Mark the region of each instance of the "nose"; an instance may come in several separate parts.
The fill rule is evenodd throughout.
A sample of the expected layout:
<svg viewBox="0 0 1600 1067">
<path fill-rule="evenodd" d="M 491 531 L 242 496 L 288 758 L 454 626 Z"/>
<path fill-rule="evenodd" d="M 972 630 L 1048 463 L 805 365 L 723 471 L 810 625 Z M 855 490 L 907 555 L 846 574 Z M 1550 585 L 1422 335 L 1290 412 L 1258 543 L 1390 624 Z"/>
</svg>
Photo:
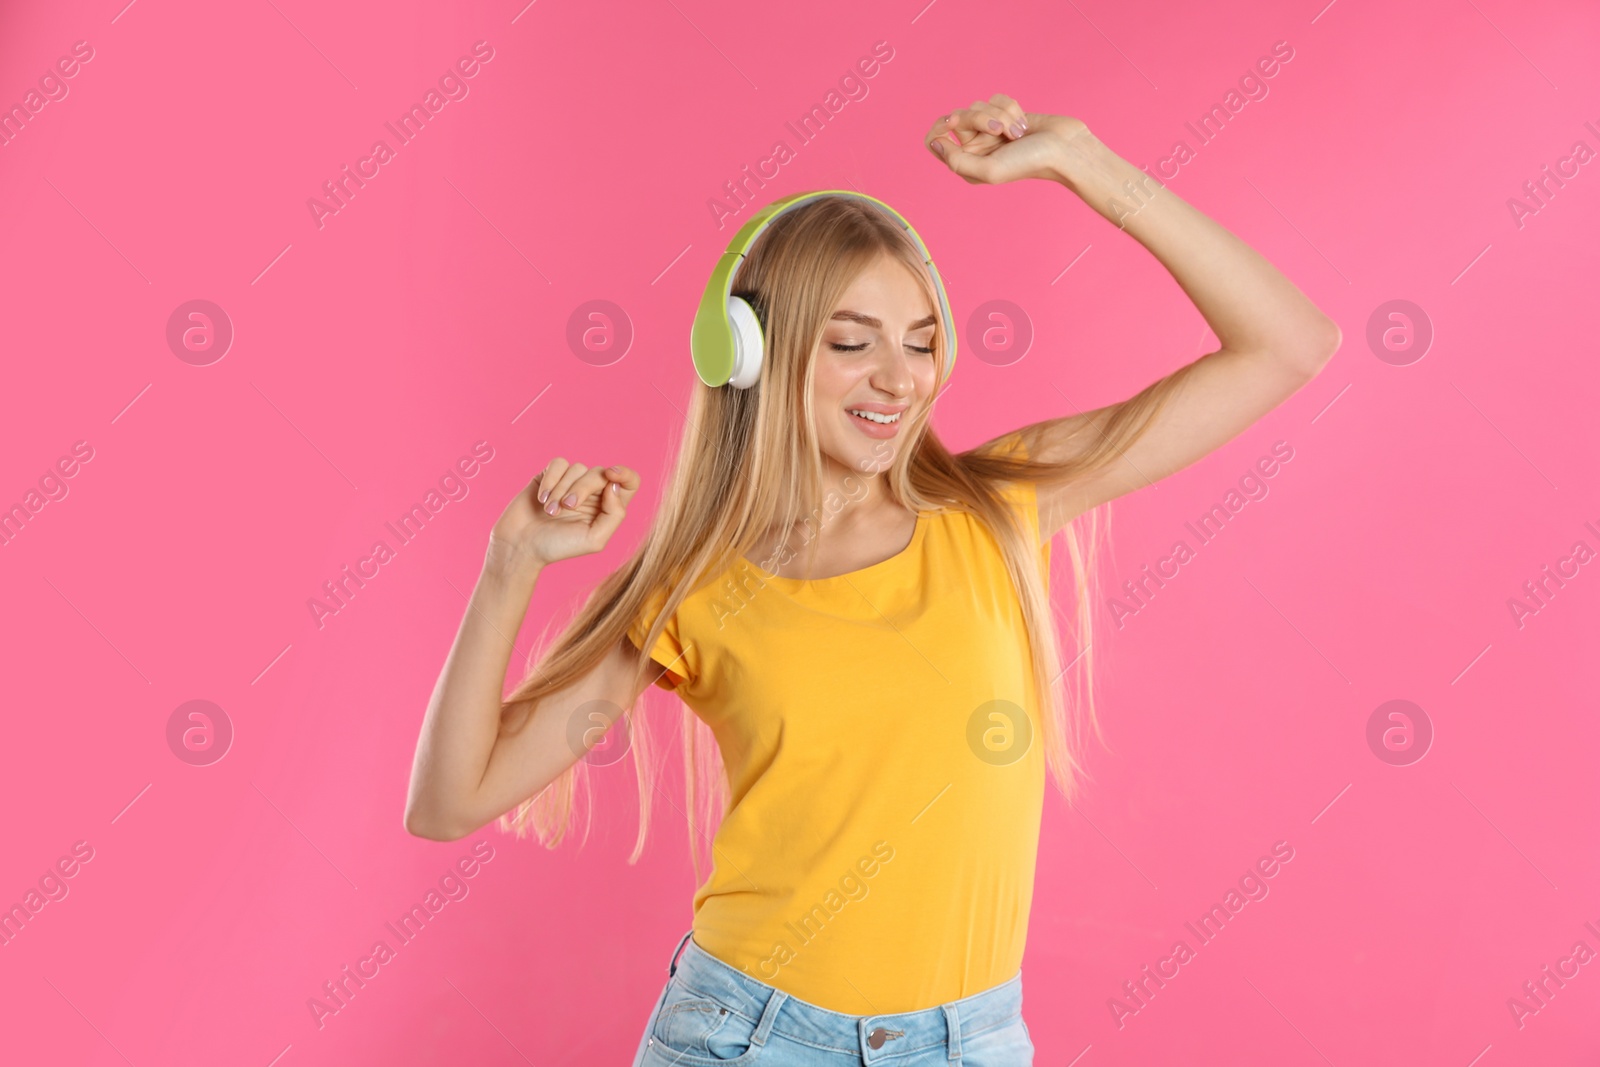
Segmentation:
<svg viewBox="0 0 1600 1067">
<path fill-rule="evenodd" d="M 915 382 L 909 355 L 902 349 L 896 351 L 890 346 L 883 346 L 871 376 L 871 381 L 875 388 L 896 397 L 908 397 L 914 392 Z"/>
</svg>

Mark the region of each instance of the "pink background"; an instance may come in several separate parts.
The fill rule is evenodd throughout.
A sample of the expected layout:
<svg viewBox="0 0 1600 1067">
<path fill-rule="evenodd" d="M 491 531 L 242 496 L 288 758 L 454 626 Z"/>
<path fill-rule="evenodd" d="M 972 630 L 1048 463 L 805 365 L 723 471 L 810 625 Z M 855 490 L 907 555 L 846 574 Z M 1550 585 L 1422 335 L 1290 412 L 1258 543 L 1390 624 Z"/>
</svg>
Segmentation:
<svg viewBox="0 0 1600 1067">
<path fill-rule="evenodd" d="M 1295 54 L 1169 186 L 1262 252 L 1343 326 L 1344 347 L 1318 380 L 1213 456 L 1115 505 L 1115 583 L 1158 559 L 1279 440 L 1294 458 L 1120 630 L 1102 606 L 1103 713 L 1111 746 L 1077 810 L 1049 794 L 1025 972 L 1026 1012 L 1043 1064 L 1583 1064 L 1600 1055 L 1600 964 L 1589 963 L 1520 1028 L 1506 1002 L 1600 927 L 1595 704 L 1600 564 L 1589 563 L 1520 628 L 1506 602 L 1580 540 L 1600 550 L 1593 302 L 1600 163 L 1589 163 L 1520 227 L 1507 202 L 1581 140 L 1600 150 L 1595 9 L 1579 3 L 1205 5 L 820 3 L 780 10 L 725 3 L 218 4 L 111 1 L 7 6 L 0 39 L 0 102 L 18 102 L 81 39 L 95 54 L 0 152 L 7 241 L 0 505 L 18 503 L 78 440 L 94 455 L 0 552 L 6 652 L 0 903 L 17 902 L 79 840 L 94 854 L 0 954 L 0 1061 L 86 1064 L 627 1063 L 688 917 L 691 892 L 675 740 L 647 854 L 630 868 L 636 798 L 626 764 L 596 770 L 598 809 L 589 845 L 550 852 L 486 829 L 451 844 L 408 837 L 400 819 L 420 719 L 500 507 L 553 455 L 642 470 L 638 507 L 606 553 L 553 568 L 536 591 L 522 650 L 638 541 L 689 391 L 688 326 L 707 271 L 736 225 L 719 227 L 707 203 L 783 138 L 795 154 L 759 197 L 854 186 L 905 211 L 946 271 L 965 350 L 936 422 L 951 446 L 1124 397 L 1210 349 L 1202 319 L 1151 255 L 1056 185 L 967 186 L 921 147 L 937 115 L 1003 91 L 1032 111 L 1077 114 L 1126 159 L 1151 166 L 1279 40 Z M 320 629 L 306 604 L 480 440 L 494 449 L 468 488 Z M 1174 943 L 1277 840 L 1295 850 L 1270 887 L 1120 1028 L 1107 1002 Z M 306 1003 L 478 843 L 493 845 L 468 888 L 320 1029 Z M 320 229 L 307 204 L 480 39 L 495 50 L 467 87 Z M 203 366 L 179 360 L 165 339 L 169 316 L 194 298 L 220 305 L 236 333 L 224 358 Z M 1392 698 L 1418 704 L 1436 734 L 1424 759 L 1395 767 L 1367 746 L 1367 720 Z M 235 730 L 224 759 L 194 767 L 168 747 L 167 721 L 187 700 L 213 701 Z M 1423 359 L 1381 360 L 1366 338 L 1374 310 L 1396 298 L 1420 305 L 1435 334 Z M 631 345 L 583 361 L 567 344 L 568 319 L 588 300 L 612 300 L 631 322 Z M 787 129 L 881 40 L 894 54 L 809 145 Z M 984 354 L 967 318 L 989 299 L 1017 304 L 1035 332 L 1027 355 Z"/>
</svg>

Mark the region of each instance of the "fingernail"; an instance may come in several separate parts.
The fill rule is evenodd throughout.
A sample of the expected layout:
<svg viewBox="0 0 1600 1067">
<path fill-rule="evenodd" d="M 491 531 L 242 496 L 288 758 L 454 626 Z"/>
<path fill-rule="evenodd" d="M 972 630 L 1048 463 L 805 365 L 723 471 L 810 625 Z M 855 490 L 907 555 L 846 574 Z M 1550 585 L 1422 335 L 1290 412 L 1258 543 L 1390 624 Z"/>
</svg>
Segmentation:
<svg viewBox="0 0 1600 1067">
<path fill-rule="evenodd" d="M 541 490 L 537 497 L 538 501 L 542 504 L 546 502 L 548 497 L 548 490 Z"/>
<path fill-rule="evenodd" d="M 988 126 L 991 131 L 998 132 L 1002 131 L 1002 124 L 998 121 L 992 119 L 988 121 Z"/>
<path fill-rule="evenodd" d="M 941 140 L 936 140 L 933 145 L 934 149 L 942 158 L 946 156 L 946 148 L 944 142 Z"/>
<path fill-rule="evenodd" d="M 577 502 L 577 498 L 575 494 L 570 494 L 562 500 L 562 505 L 569 507 L 574 506 Z"/>
<path fill-rule="evenodd" d="M 1009 132 L 1013 138 L 1022 136 L 1023 130 L 1018 124 L 1014 124 L 1009 127 Z"/>
</svg>

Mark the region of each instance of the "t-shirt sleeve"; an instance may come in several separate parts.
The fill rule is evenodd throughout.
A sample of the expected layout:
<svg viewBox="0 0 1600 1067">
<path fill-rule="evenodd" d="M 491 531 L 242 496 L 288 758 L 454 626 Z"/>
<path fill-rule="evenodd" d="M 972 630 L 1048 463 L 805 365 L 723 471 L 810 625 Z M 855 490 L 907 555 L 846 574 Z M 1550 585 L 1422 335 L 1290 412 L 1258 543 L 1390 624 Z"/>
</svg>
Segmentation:
<svg viewBox="0 0 1600 1067">
<path fill-rule="evenodd" d="M 650 652 L 650 658 L 667 670 L 654 682 L 658 687 L 672 691 L 694 677 L 694 670 L 679 630 L 677 612 L 667 621 L 661 634 Z M 650 629 L 666 600 L 665 590 L 658 592 L 648 600 L 629 628 L 628 637 L 636 648 L 643 648 Z"/>
</svg>

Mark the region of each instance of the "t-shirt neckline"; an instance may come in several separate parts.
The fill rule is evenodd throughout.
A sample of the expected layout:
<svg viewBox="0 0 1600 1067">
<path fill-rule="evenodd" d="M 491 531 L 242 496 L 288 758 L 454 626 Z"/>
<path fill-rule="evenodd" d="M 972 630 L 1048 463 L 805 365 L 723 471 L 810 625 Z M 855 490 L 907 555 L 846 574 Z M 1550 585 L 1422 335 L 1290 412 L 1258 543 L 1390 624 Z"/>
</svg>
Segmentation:
<svg viewBox="0 0 1600 1067">
<path fill-rule="evenodd" d="M 925 536 L 931 512 L 918 511 L 912 536 L 907 545 L 896 554 L 876 563 L 846 573 L 820 578 L 803 579 L 786 577 L 767 572 L 759 565 L 746 560 L 756 571 L 763 582 L 772 583 L 786 589 L 823 588 L 847 581 L 860 580 L 901 566 L 918 551 Z"/>
</svg>

